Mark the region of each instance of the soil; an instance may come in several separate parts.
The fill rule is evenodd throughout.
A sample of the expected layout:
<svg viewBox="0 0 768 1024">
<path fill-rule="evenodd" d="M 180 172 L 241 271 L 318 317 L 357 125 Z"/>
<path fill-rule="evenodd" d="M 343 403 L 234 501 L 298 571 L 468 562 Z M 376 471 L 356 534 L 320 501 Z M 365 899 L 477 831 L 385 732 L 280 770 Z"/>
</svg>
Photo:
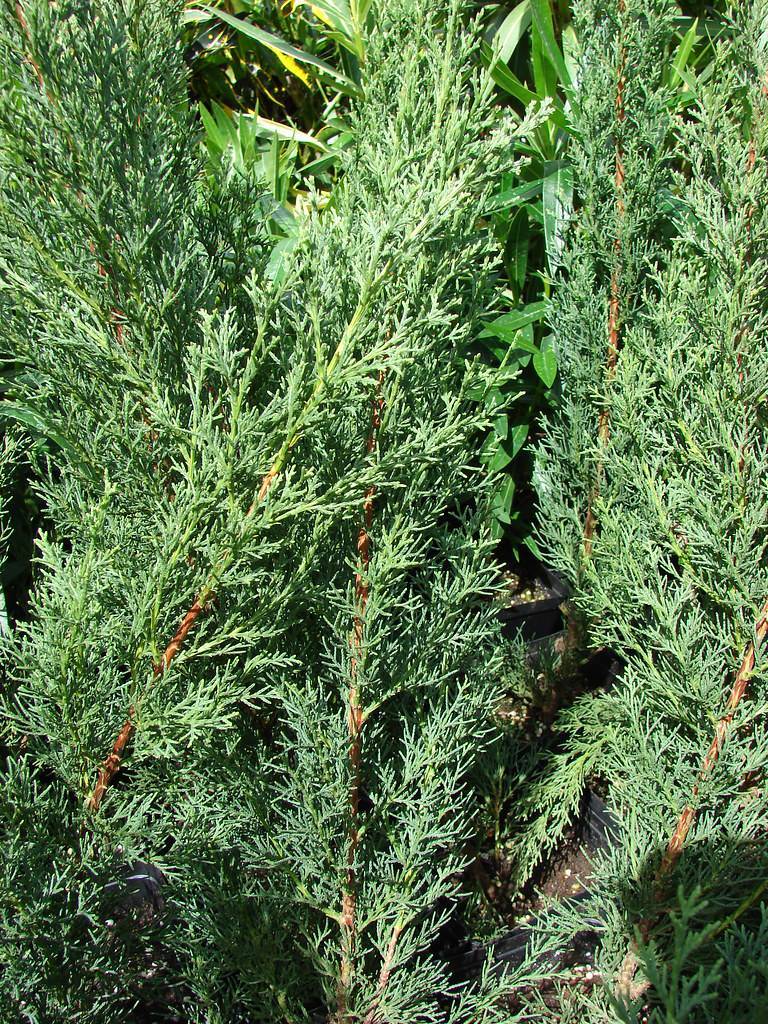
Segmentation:
<svg viewBox="0 0 768 1024">
<path fill-rule="evenodd" d="M 521 892 L 515 892 L 514 878 L 511 865 L 502 858 L 497 861 L 489 857 L 479 857 L 471 872 L 485 899 L 488 913 L 497 921 L 509 928 L 529 924 L 535 915 L 555 900 L 575 899 L 586 893 L 593 874 L 592 860 L 596 852 L 607 841 L 604 835 L 582 834 L 586 831 L 583 821 L 571 829 L 555 852 L 539 867 Z M 600 801 L 597 797 L 591 795 L 590 799 Z"/>
<path fill-rule="evenodd" d="M 550 590 L 541 578 L 526 578 L 510 570 L 506 570 L 501 574 L 504 581 L 503 589 L 495 601 L 501 608 L 515 608 L 534 601 L 544 600 L 552 596 Z"/>
</svg>

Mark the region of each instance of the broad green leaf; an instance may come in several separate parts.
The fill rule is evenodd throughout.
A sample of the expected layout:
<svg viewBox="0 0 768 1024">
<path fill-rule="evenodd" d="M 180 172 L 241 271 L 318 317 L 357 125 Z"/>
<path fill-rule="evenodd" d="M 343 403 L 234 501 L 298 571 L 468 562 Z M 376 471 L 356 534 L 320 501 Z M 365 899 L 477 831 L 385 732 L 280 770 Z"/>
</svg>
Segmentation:
<svg viewBox="0 0 768 1024">
<path fill-rule="evenodd" d="M 302 176 L 315 175 L 321 174 L 336 164 L 341 157 L 343 146 L 339 146 L 330 152 L 302 166 L 300 170 Z"/>
<path fill-rule="evenodd" d="M 669 83 L 672 88 L 680 81 L 683 81 L 681 71 L 685 71 L 698 35 L 698 19 L 695 19 L 693 23 L 682 39 L 672 64 Z"/>
<path fill-rule="evenodd" d="M 544 179 L 542 189 L 542 211 L 544 224 L 545 244 L 548 259 L 550 274 L 554 274 L 561 261 L 562 252 L 564 247 L 564 230 L 573 207 L 573 171 L 570 164 L 560 160 Z"/>
<path fill-rule="evenodd" d="M 530 26 L 532 17 L 531 12 L 530 0 L 522 0 L 507 16 L 499 27 L 493 37 L 493 42 L 499 60 L 507 64 L 515 51 L 520 41 Z"/>
<path fill-rule="evenodd" d="M 525 423 L 513 426 L 508 437 L 511 442 L 513 457 L 517 455 L 523 446 L 527 438 L 529 431 L 529 424 Z"/>
<path fill-rule="evenodd" d="M 572 91 L 572 82 L 562 54 L 555 38 L 549 0 L 530 0 L 533 23 L 541 41 L 543 49 L 552 65 L 557 72 L 563 88 L 569 95 Z"/>
<path fill-rule="evenodd" d="M 493 515 L 498 521 L 507 525 L 511 524 L 511 519 L 510 515 L 515 492 L 515 486 L 513 478 L 508 475 L 503 478 L 493 497 L 491 506 Z"/>
<path fill-rule="evenodd" d="M 494 453 L 489 458 L 486 464 L 489 471 L 492 473 L 498 472 L 505 468 L 512 460 L 514 456 L 507 450 L 506 445 L 509 442 L 497 442 L 497 447 Z"/>
<path fill-rule="evenodd" d="M 515 336 L 509 344 L 511 352 L 524 352 L 534 356 L 539 350 L 538 346 L 534 342 L 533 324 L 528 324 L 516 332 Z"/>
<path fill-rule="evenodd" d="M 495 434 L 490 435 L 483 449 L 484 461 L 490 472 L 497 472 L 507 467 L 513 460 L 520 450 L 525 441 L 529 427 L 524 424 L 515 427 L 506 439 L 500 441 Z"/>
<path fill-rule="evenodd" d="M 490 70 L 491 76 L 496 85 L 525 105 L 544 99 L 530 90 L 514 75 L 505 63 L 497 58 L 492 47 L 487 42 L 481 41 L 480 52 L 484 63 Z"/>
<path fill-rule="evenodd" d="M 214 101 L 212 104 L 212 111 L 209 111 L 203 103 L 198 103 L 198 109 L 206 134 L 208 142 L 213 144 L 217 150 L 222 151 L 232 142 L 230 132 L 224 126 L 219 123 L 219 119 L 216 115 L 216 108 L 221 109 Z"/>
<path fill-rule="evenodd" d="M 558 366 L 553 337 L 550 335 L 542 340 L 541 349 L 533 356 L 533 366 L 538 376 L 548 389 L 552 386 L 557 375 Z"/>
<path fill-rule="evenodd" d="M 509 422 L 506 414 L 500 414 L 495 419 L 493 423 L 493 429 L 497 437 L 501 440 L 506 440 L 508 434 Z"/>
<path fill-rule="evenodd" d="M 250 115 L 242 114 L 241 118 L 250 120 L 261 129 L 263 133 L 273 134 L 278 137 L 290 141 L 295 141 L 309 145 L 324 152 L 328 152 L 328 147 L 317 137 L 301 131 L 291 126 L 265 118 L 259 115 Z"/>
<path fill-rule="evenodd" d="M 681 96 L 679 95 L 671 98 L 668 105 L 672 107 L 682 105 L 684 101 L 691 102 L 699 99 L 699 86 L 704 83 L 709 74 L 702 74 L 698 78 L 687 69 L 682 67 L 677 70 L 677 75 L 687 87 L 688 92 Z M 709 72 L 713 65 L 708 65 L 706 71 Z"/>
<path fill-rule="evenodd" d="M 496 337 L 490 336 L 484 337 L 480 336 L 478 340 L 484 350 L 492 354 L 499 363 L 503 361 L 509 350 L 509 343 Z"/>
<path fill-rule="evenodd" d="M 0 423 L 4 420 L 11 420 L 19 423 L 28 428 L 34 433 L 49 439 L 68 453 L 74 460 L 79 461 L 75 450 L 66 438 L 42 416 L 32 408 L 10 401 L 3 401 L 0 405 Z"/>
<path fill-rule="evenodd" d="M 528 304 L 501 316 L 486 326 L 480 334 L 480 338 L 491 336 L 497 337 L 508 342 L 512 342 L 521 328 L 545 318 L 548 308 L 548 302 L 543 300 Z"/>
<path fill-rule="evenodd" d="M 538 24 L 534 23 L 531 35 L 531 63 L 535 90 L 541 96 L 553 96 L 557 94 L 558 88 L 558 76 L 556 68 L 550 62 L 547 51 L 538 28 Z"/>
<path fill-rule="evenodd" d="M 533 203 L 526 206 L 530 221 L 541 226 L 543 228 L 544 221 L 543 220 L 543 212 L 541 203 Z"/>
<path fill-rule="evenodd" d="M 529 534 L 523 538 L 523 544 L 532 552 L 535 557 L 541 561 L 543 557 L 542 553 L 533 536 Z"/>
<path fill-rule="evenodd" d="M 543 179 L 538 179 L 532 182 L 525 183 L 503 191 L 492 197 L 486 216 L 520 205 L 541 194 Z"/>
<path fill-rule="evenodd" d="M 333 79 L 340 90 L 351 95 L 360 95 L 360 89 L 352 80 L 319 58 L 295 47 L 286 41 L 244 19 L 236 17 L 223 10 L 203 5 L 186 11 L 184 17 L 185 21 L 197 21 L 217 18 L 247 37 L 252 39 L 271 50 L 280 59 L 288 58 L 311 67 Z"/>
<path fill-rule="evenodd" d="M 528 216 L 525 208 L 516 211 L 511 221 L 504 249 L 503 258 L 506 270 L 510 281 L 514 283 L 519 291 L 524 287 L 526 276 L 530 238 L 530 232 Z"/>
<path fill-rule="evenodd" d="M 501 391 L 495 387 L 491 387 L 486 390 L 484 397 L 484 407 L 487 413 L 494 413 L 505 405 L 505 398 Z"/>
<path fill-rule="evenodd" d="M 581 50 L 579 41 L 574 28 L 572 25 L 567 25 L 562 32 L 562 46 L 564 61 L 574 88 L 578 87 L 579 61 Z"/>
<path fill-rule="evenodd" d="M 344 0 L 294 0 L 294 6 L 303 6 L 309 8 L 315 16 L 326 25 L 346 34 L 350 40 L 354 35 L 354 26 L 349 3 Z"/>
<path fill-rule="evenodd" d="M 270 256 L 266 269 L 267 277 L 274 282 L 279 283 L 284 278 L 290 257 L 295 251 L 299 243 L 299 238 L 296 234 L 296 236 L 285 238 L 278 241 L 275 245 Z"/>
<path fill-rule="evenodd" d="M 365 16 L 360 17 L 359 6 L 353 2 L 351 6 L 346 0 L 294 0 L 295 6 L 304 6 L 311 10 L 315 17 L 325 25 L 328 31 L 324 32 L 325 37 L 332 40 L 356 56 L 361 62 L 365 58 L 365 42 L 360 30 L 364 24 Z"/>
</svg>

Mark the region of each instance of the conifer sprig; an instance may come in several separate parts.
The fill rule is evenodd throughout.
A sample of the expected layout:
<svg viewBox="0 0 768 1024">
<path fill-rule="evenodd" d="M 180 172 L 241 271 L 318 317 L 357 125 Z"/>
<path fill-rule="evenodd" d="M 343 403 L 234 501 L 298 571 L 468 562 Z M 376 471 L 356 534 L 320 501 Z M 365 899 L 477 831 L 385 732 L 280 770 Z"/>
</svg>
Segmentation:
<svg viewBox="0 0 768 1024">
<path fill-rule="evenodd" d="M 359 690 L 359 668 L 365 658 L 365 614 L 369 596 L 369 572 L 376 487 L 371 486 L 366 491 L 363 503 L 363 523 L 357 535 L 357 563 L 355 575 L 355 612 L 350 642 L 350 681 L 347 714 L 350 772 L 349 801 L 349 825 L 347 841 L 347 868 L 341 910 L 342 948 L 338 997 L 338 1018 L 341 1023 L 347 1020 L 347 1001 L 354 968 L 353 962 L 357 928 L 356 909 L 357 889 L 356 862 L 360 840 L 360 805 L 363 715 L 364 711 Z M 385 373 L 381 370 L 372 405 L 371 429 L 366 444 L 368 455 L 373 455 L 376 447 L 383 409 L 382 388 Z"/>
<path fill-rule="evenodd" d="M 626 6 L 624 0 L 619 0 L 617 7 L 619 26 L 618 61 L 616 75 L 615 110 L 616 132 L 614 142 L 614 179 L 615 197 L 614 201 L 617 230 L 613 245 L 613 264 L 610 274 L 609 310 L 607 328 L 608 342 L 603 382 L 603 391 L 607 400 L 599 414 L 597 432 L 597 445 L 600 452 L 608 442 L 610 435 L 610 412 L 607 398 L 614 378 L 619 355 L 622 306 L 621 288 L 622 280 L 620 265 L 622 258 L 622 238 L 621 223 L 625 214 L 624 186 L 626 177 L 622 132 L 627 115 L 625 107 L 626 70 L 627 55 L 623 35 L 623 20 L 626 16 Z M 587 510 L 584 525 L 584 557 L 590 557 L 596 523 L 594 504 L 597 499 L 603 473 L 602 456 L 598 454 L 594 481 L 587 502 Z"/>
<path fill-rule="evenodd" d="M 604 920 L 599 967 L 608 987 L 583 998 L 583 1015 L 613 1014 L 632 1021 L 648 988 L 654 989 L 651 1018 L 704 1019 L 739 1019 L 750 998 L 750 959 L 765 941 L 765 914 L 758 906 L 764 874 L 765 793 L 754 783 L 766 770 L 765 730 L 760 718 L 765 702 L 766 580 L 765 395 L 768 384 L 762 340 L 768 314 L 765 274 L 768 238 L 764 74 L 765 4 L 757 0 L 735 6 L 729 31 L 714 45 L 711 76 L 698 83 L 696 99 L 665 144 L 682 164 L 664 194 L 674 200 L 675 235 L 655 270 L 647 265 L 646 282 L 622 328 L 622 346 L 611 400 L 611 438 L 604 451 L 604 485 L 596 505 L 600 526 L 575 599 L 589 622 L 592 642 L 615 650 L 626 664 L 619 679 L 603 692 L 583 696 L 560 717 L 566 743 L 541 777 L 531 802 L 548 808 L 531 829 L 522 853 L 534 859 L 568 819 L 568 811 L 591 776 L 604 781 L 616 819 L 615 848 L 603 857 L 593 883 L 590 912 Z M 638 199 L 649 211 L 636 220 L 635 252 L 654 249 L 653 217 L 658 195 Z M 581 405 L 570 399 L 575 431 L 590 400 L 584 391 Z M 566 531 L 560 532 L 557 557 L 568 565 Z M 589 291 L 581 291 L 582 302 L 590 309 Z"/>
<path fill-rule="evenodd" d="M 169 981 L 183 994 L 192 1020 L 285 1020 L 468 1021 L 491 1007 L 511 981 L 490 974 L 446 1008 L 438 1000 L 452 985 L 439 945 L 440 931 L 459 900 L 474 822 L 470 770 L 493 736 L 487 710 L 498 700 L 498 627 L 490 599 L 497 585 L 486 523 L 493 485 L 477 461 L 473 445 L 489 424 L 471 396 L 491 385 L 491 374 L 468 356 L 482 313 L 492 309 L 497 248 L 481 217 L 501 173 L 515 167 L 514 147 L 539 119 L 506 120 L 494 106 L 492 80 L 473 61 L 477 30 L 455 0 L 395 0 L 385 6 L 368 43 L 365 94 L 354 106 L 354 137 L 332 205 L 310 204 L 296 250 L 276 274 L 266 222 L 273 205 L 249 179 L 206 177 L 188 107 L 174 10 L 156 0 L 27 4 L 28 38 L 8 0 L 0 33 L 0 292 L 8 345 L 22 369 L 10 399 L 26 415 L 34 408 L 41 498 L 50 512 L 30 621 L 7 643 L 9 684 L 1 697 L 6 748 L 26 753 L 1 776 L 0 824 L 9 852 L 0 875 L 12 898 L 0 902 L 0 926 L 13 968 L 0 977 L 0 990 L 18 1008 L 20 963 L 32 962 L 39 1004 L 55 986 L 48 1017 L 81 1014 L 90 980 L 67 930 L 72 899 L 82 899 L 99 942 L 90 963 L 110 979 L 93 1004 L 105 1020 L 163 995 Z M 122 881 L 137 862 L 162 870 L 167 915 L 153 911 L 123 945 L 101 939 L 121 916 Z M 22 839 L 12 827 L 36 800 L 57 822 L 60 883 L 52 884 L 38 828 Z M 34 907 L 34 920 L 19 932 L 8 906 Z M 31 775 L 50 787 L 36 799 L 24 779 Z M 375 437 L 371 448 L 371 397 L 378 389 Z M 43 73 L 44 91 L 25 55 L 31 53 Z M 36 865 L 34 877 L 17 875 L 20 861 Z M 45 959 L 51 947 L 73 955 Z"/>
</svg>

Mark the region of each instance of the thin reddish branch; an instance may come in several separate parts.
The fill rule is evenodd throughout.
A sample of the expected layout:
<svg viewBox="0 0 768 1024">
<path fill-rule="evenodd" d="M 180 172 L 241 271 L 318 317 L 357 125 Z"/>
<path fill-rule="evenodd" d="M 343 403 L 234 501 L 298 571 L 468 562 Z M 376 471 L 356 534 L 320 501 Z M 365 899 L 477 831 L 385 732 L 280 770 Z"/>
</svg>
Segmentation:
<svg viewBox="0 0 768 1024">
<path fill-rule="evenodd" d="M 392 971 L 392 967 L 399 938 L 403 930 L 402 924 L 398 920 L 393 928 L 379 975 L 377 991 L 372 1003 L 365 1016 L 363 1024 L 376 1024 L 376 1013 L 382 997 L 387 987 Z"/>
<path fill-rule="evenodd" d="M 94 812 L 98 810 L 108 787 L 119 770 L 123 754 L 135 731 L 134 717 L 134 708 L 129 709 L 129 715 L 121 728 L 110 754 L 103 763 L 99 771 L 96 785 L 89 801 L 89 809 Z"/>
<path fill-rule="evenodd" d="M 710 746 L 702 762 L 692 793 L 691 803 L 682 811 L 669 842 L 657 873 L 657 885 L 661 885 L 674 868 L 680 856 L 696 815 L 695 804 L 702 784 L 712 772 L 717 763 L 736 711 L 745 693 L 756 663 L 755 642 L 750 641 L 737 674 L 726 707 L 726 713 L 718 720 Z M 768 600 L 766 602 L 755 625 L 755 633 L 758 643 L 762 642 L 768 634 Z"/>
<path fill-rule="evenodd" d="M 618 232 L 613 244 L 614 261 L 611 275 L 608 320 L 608 342 L 604 380 L 604 390 L 606 395 L 615 375 L 619 352 L 621 329 L 621 303 L 620 286 L 622 250 L 621 239 Z M 595 479 L 589 495 L 583 533 L 583 550 L 586 557 L 591 555 L 594 535 L 597 523 L 594 507 L 601 486 L 603 470 L 601 455 L 596 470 Z M 625 178 L 624 152 L 621 140 L 616 138 L 614 169 L 615 207 L 618 223 L 622 220 L 625 214 L 624 190 Z M 617 127 L 626 120 L 625 99 L 626 77 L 626 48 L 622 45 L 620 49 L 617 76 L 615 107 Z M 601 453 L 610 440 L 610 413 L 606 403 L 600 413 L 598 421 L 598 448 Z M 620 0 L 619 13 L 625 13 L 625 3 Z"/>
<path fill-rule="evenodd" d="M 364 619 L 369 597 L 369 584 L 367 576 L 370 563 L 370 532 L 373 520 L 375 489 L 372 485 L 365 493 L 363 509 L 363 524 L 358 532 L 357 543 L 358 562 L 355 577 L 355 613 L 350 641 L 351 653 L 347 716 L 349 748 L 350 781 L 348 797 L 349 822 L 345 879 L 341 913 L 342 948 L 337 997 L 337 1020 L 342 1024 L 348 1020 L 348 997 L 353 975 L 357 925 L 356 914 L 357 887 L 356 858 L 360 840 L 359 827 L 359 810 L 362 762 L 362 738 L 363 716 L 359 690 L 359 665 L 362 660 L 365 636 Z M 379 376 L 377 391 L 373 404 L 371 426 L 366 446 L 369 454 L 375 449 L 383 407 L 381 393 L 383 370 Z"/>
<path fill-rule="evenodd" d="M 696 777 L 691 796 L 691 802 L 684 807 L 669 839 L 655 877 L 656 897 L 661 899 L 665 883 L 679 861 L 696 817 L 696 804 L 701 786 L 716 766 L 736 710 L 744 695 L 755 664 L 755 642 L 750 642 L 737 672 L 724 715 L 717 722 L 714 735 Z M 634 1001 L 650 987 L 647 981 L 638 984 L 634 982 L 637 966 L 636 945 L 633 941 L 624 959 L 618 980 L 618 988 Z M 768 635 L 768 604 L 767 600 L 755 625 L 755 633 L 759 643 Z M 751 262 L 751 226 L 755 211 L 751 205 L 746 214 L 746 243 L 744 260 L 747 265 Z M 757 156 L 753 130 L 749 141 L 746 164 L 746 175 L 750 175 L 755 168 Z M 643 941 L 647 942 L 658 918 L 644 918 L 639 923 L 638 928 Z M 743 382 L 744 376 L 742 351 L 737 351 L 736 366 L 739 383 Z M 737 345 L 751 334 L 750 323 L 744 323 L 737 334 Z M 738 466 L 739 474 L 743 474 L 745 463 L 745 446 L 741 447 Z M 763 98 L 768 97 L 768 83 L 764 82 L 761 91 Z"/>
<path fill-rule="evenodd" d="M 657 874 L 657 886 L 672 871 L 680 856 L 686 840 L 695 819 L 694 805 L 698 796 L 701 784 L 710 773 L 716 764 L 736 709 L 742 699 L 755 664 L 755 649 L 752 641 L 747 649 L 735 679 L 726 709 L 726 714 L 718 721 L 711 744 L 703 761 L 693 788 L 691 803 L 682 811 L 667 847 Z M 752 204 L 746 211 L 744 262 L 748 267 L 752 260 L 751 237 L 755 208 Z M 746 175 L 750 176 L 756 166 L 755 122 L 750 136 L 746 164 Z M 768 602 L 766 602 L 755 626 L 756 637 L 761 643 L 768 631 Z M 751 334 L 751 325 L 746 321 L 737 333 L 737 347 Z M 740 383 L 744 380 L 743 353 L 739 350 L 736 357 L 738 379 Z M 745 449 L 742 445 L 739 461 L 739 474 L 743 473 L 745 462 Z M 761 88 L 762 99 L 768 98 L 768 81 L 764 81 Z"/>
<path fill-rule="evenodd" d="M 135 709 L 132 705 L 109 755 L 100 768 L 96 785 L 89 801 L 89 809 L 94 812 L 98 810 L 108 787 L 120 769 L 124 752 L 135 731 Z M 165 672 L 182 647 L 185 639 L 197 619 L 213 596 L 212 593 L 205 604 L 197 599 L 185 616 L 176 632 L 166 648 L 160 661 L 153 666 L 153 675 L 157 678 Z"/>
<path fill-rule="evenodd" d="M 15 14 L 24 35 L 31 47 L 32 40 L 31 36 L 24 12 L 24 7 L 20 0 L 16 0 L 15 9 Z M 44 80 L 39 66 L 30 53 L 27 57 L 28 62 L 33 69 L 37 77 L 39 86 L 41 91 L 45 90 Z"/>
<path fill-rule="evenodd" d="M 717 723 L 713 738 L 699 770 L 692 792 L 691 802 L 682 811 L 668 843 L 655 877 L 656 897 L 662 898 L 665 883 L 677 864 L 695 820 L 697 811 L 695 804 L 702 784 L 709 776 L 716 766 L 736 711 L 745 693 L 756 662 L 755 642 L 750 641 L 734 681 L 724 714 Z M 634 980 L 638 965 L 637 956 L 637 945 L 633 941 L 625 957 L 617 979 L 617 989 L 634 1001 L 650 987 L 647 980 L 636 984 Z M 759 644 L 768 636 L 768 601 L 765 602 L 755 626 L 755 634 Z M 646 943 L 658 918 L 643 918 L 637 926 L 642 940 Z"/>
<path fill-rule="evenodd" d="M 153 672 L 156 677 L 163 674 L 180 651 L 186 638 L 199 616 L 214 597 L 212 593 L 202 601 L 198 597 L 185 616 L 176 632 L 164 651 L 161 661 L 153 667 Z"/>
<path fill-rule="evenodd" d="M 131 708 L 110 754 L 100 768 L 95 789 L 89 801 L 89 808 L 94 811 L 98 810 L 106 790 L 119 769 L 123 752 L 135 730 L 133 718 L 135 709 Z M 165 671 L 180 652 L 187 637 L 200 615 L 210 604 L 215 595 L 206 589 L 197 596 L 182 620 L 181 624 L 167 645 L 159 662 L 153 666 L 153 673 L 156 678 Z M 249 516 L 261 501 L 266 497 L 277 475 L 276 471 L 270 470 L 263 478 L 257 498 L 248 511 Z"/>
</svg>

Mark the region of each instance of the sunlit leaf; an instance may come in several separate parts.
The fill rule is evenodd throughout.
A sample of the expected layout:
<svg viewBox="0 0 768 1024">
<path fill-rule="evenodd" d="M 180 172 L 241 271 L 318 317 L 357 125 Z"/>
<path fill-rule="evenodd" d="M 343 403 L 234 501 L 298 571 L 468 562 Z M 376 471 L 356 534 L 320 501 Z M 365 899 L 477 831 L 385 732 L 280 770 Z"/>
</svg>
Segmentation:
<svg viewBox="0 0 768 1024">
<path fill-rule="evenodd" d="M 277 36 L 255 25 L 251 21 L 233 16 L 226 11 L 201 5 L 201 7 L 187 10 L 184 16 L 186 21 L 198 21 L 216 18 L 233 28 L 242 34 L 266 47 L 282 61 L 287 58 L 313 68 L 318 72 L 333 79 L 339 89 L 351 95 L 359 95 L 360 89 L 352 80 L 319 58 L 296 47 Z"/>
<path fill-rule="evenodd" d="M 548 388 L 552 386 L 557 375 L 557 359 L 554 347 L 554 340 L 551 335 L 543 339 L 540 351 L 535 354 L 533 358 L 533 365 L 536 372 L 544 385 Z"/>
<path fill-rule="evenodd" d="M 559 161 L 544 179 L 542 189 L 542 210 L 546 249 L 549 265 L 550 273 L 554 273 L 560 263 L 564 244 L 564 230 L 573 207 L 573 169 L 567 162 Z"/>
<path fill-rule="evenodd" d="M 491 336 L 497 337 L 505 341 L 510 342 L 514 340 L 520 328 L 543 319 L 548 309 L 548 302 L 542 301 L 531 303 L 505 314 L 488 324 L 480 334 L 480 338 Z"/>
</svg>

